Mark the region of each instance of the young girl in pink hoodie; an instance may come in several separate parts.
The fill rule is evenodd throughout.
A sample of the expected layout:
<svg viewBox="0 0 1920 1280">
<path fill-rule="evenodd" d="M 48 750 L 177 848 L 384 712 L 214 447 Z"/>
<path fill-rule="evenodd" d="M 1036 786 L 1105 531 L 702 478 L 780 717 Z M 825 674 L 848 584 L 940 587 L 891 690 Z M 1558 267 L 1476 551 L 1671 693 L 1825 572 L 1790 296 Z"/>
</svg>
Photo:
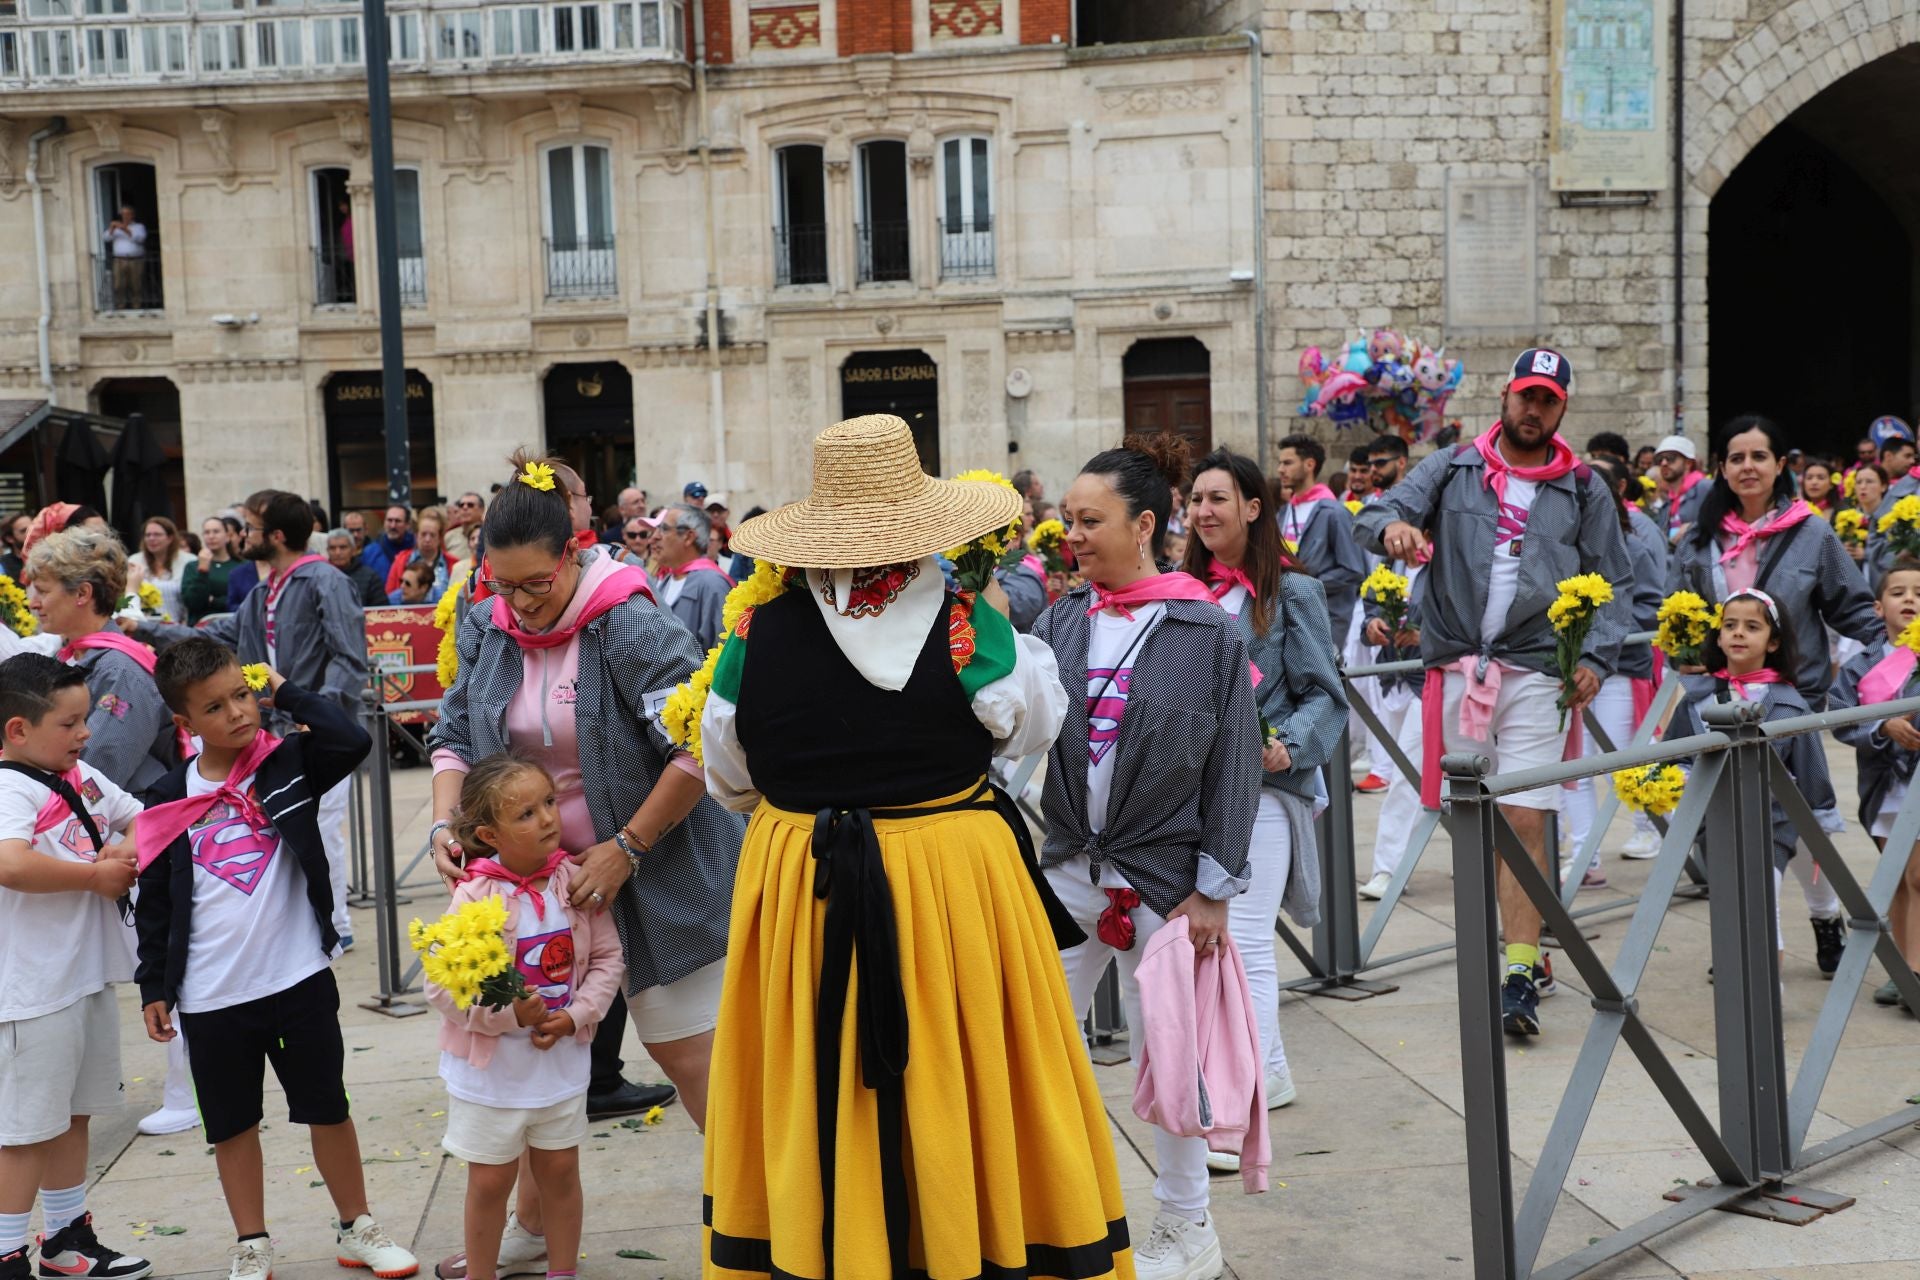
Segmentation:
<svg viewBox="0 0 1920 1280">
<path fill-rule="evenodd" d="M 553 778 L 538 763 L 506 753 L 481 761 L 463 779 L 455 831 L 468 856 L 468 878 L 455 886 L 452 907 L 497 895 L 508 908 L 505 944 L 532 994 L 502 1010 L 475 1004 L 461 1011 L 447 993 L 429 983 L 428 999 L 442 1013 L 440 1073 L 449 1090 L 445 1150 L 469 1163 L 464 1223 L 468 1280 L 494 1280 L 507 1204 L 523 1155 L 543 1197 L 550 1259 L 549 1277 L 572 1277 L 583 1217 L 577 1146 L 587 1133 L 586 1103 L 593 1032 L 618 992 L 625 966 L 611 917 L 578 912 L 568 902 L 568 883 L 574 868 L 561 844 L 561 821 Z"/>
</svg>

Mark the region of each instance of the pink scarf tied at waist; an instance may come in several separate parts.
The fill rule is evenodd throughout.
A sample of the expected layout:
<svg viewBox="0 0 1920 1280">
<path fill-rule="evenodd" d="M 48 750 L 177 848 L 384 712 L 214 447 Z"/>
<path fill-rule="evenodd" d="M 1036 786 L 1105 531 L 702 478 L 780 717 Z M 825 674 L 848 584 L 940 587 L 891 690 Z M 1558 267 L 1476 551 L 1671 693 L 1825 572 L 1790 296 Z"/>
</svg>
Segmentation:
<svg viewBox="0 0 1920 1280">
<path fill-rule="evenodd" d="M 127 656 L 135 662 L 151 677 L 157 669 L 157 657 L 152 649 L 117 629 L 103 629 L 71 639 L 58 652 L 58 657 L 62 662 L 74 663 L 79 653 L 86 650 L 112 650 Z M 185 760 L 193 755 L 192 736 L 186 729 L 176 726 L 176 746 L 181 759 Z"/>
<path fill-rule="evenodd" d="M 1490 741 L 1492 719 L 1507 666 L 1495 660 L 1488 660 L 1484 674 L 1479 671 L 1481 655 L 1468 653 L 1452 664 L 1428 668 L 1421 696 L 1422 732 L 1421 804 L 1429 810 L 1441 807 L 1441 760 L 1444 750 L 1444 714 L 1445 678 L 1449 672 L 1458 672 L 1466 682 L 1458 712 L 1459 734 L 1478 742 Z M 1582 712 L 1572 712 L 1561 759 L 1573 760 L 1583 753 Z M 1575 789 L 1578 782 L 1562 784 L 1565 789 Z"/>
<path fill-rule="evenodd" d="M 466 870 L 472 875 L 504 882 L 509 885 L 508 898 L 519 897 L 531 904 L 537 918 L 544 919 L 544 894 L 532 890 L 532 882 L 550 877 L 569 856 L 564 849 L 557 849 L 550 854 L 539 868 L 524 876 L 513 871 L 497 860 L 490 858 L 477 858 L 466 863 Z"/>
<path fill-rule="evenodd" d="M 1485 466 L 1484 484 L 1494 492 L 1497 500 L 1504 501 L 1510 477 L 1533 483 L 1549 481 L 1568 474 L 1576 468 L 1577 461 L 1570 447 L 1557 434 L 1550 439 L 1550 457 L 1546 463 L 1532 466 L 1514 466 L 1504 458 L 1497 443 L 1504 430 L 1503 425 L 1497 424 L 1473 440 L 1473 447 L 1483 459 Z"/>
<path fill-rule="evenodd" d="M 226 803 L 257 828 L 268 826 L 270 821 L 246 787 L 265 760 L 283 741 L 262 729 L 234 761 L 227 777 L 212 792 L 148 807 L 140 816 L 136 825 L 137 865 L 143 871 L 177 839 L 184 834 L 216 804 Z"/>
<path fill-rule="evenodd" d="M 1722 519 L 1720 532 L 1733 538 L 1719 557 L 1719 563 L 1724 564 L 1736 558 L 1755 542 L 1771 537 L 1806 520 L 1813 514 L 1812 509 L 1802 500 L 1796 498 L 1784 510 L 1757 526 L 1749 524 L 1735 512 L 1729 511 Z"/>
</svg>

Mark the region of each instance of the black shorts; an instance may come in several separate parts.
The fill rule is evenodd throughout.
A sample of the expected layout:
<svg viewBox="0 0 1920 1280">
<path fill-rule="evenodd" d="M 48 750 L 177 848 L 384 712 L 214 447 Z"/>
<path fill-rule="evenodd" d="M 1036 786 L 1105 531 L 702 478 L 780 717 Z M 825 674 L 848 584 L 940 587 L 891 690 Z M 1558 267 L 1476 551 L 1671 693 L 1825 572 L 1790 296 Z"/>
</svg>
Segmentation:
<svg viewBox="0 0 1920 1280">
<path fill-rule="evenodd" d="M 339 994 L 331 969 L 322 969 L 294 986 L 267 997 L 206 1013 L 181 1012 L 190 1066 L 207 1142 L 215 1144 L 244 1133 L 262 1120 L 265 1066 L 270 1063 L 287 1097 L 289 1122 L 306 1125 L 336 1125 L 349 1119 L 349 1103 L 343 1080 L 345 1050 L 338 1020 Z"/>
</svg>

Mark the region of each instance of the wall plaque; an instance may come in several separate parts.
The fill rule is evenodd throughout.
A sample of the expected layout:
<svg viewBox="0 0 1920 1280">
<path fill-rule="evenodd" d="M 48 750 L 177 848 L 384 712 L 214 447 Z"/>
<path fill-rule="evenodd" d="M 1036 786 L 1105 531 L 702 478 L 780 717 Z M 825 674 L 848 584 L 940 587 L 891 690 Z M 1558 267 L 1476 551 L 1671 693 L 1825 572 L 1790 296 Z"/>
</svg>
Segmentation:
<svg viewBox="0 0 1920 1280">
<path fill-rule="evenodd" d="M 1493 330 L 1531 332 L 1537 324 L 1538 270 L 1536 183 L 1531 179 L 1458 178 L 1448 174 L 1444 266 L 1444 326 L 1449 335 L 1460 331 Z"/>
<path fill-rule="evenodd" d="M 1553 0 L 1551 11 L 1552 67 L 1549 177 L 1551 190 L 1652 192 L 1668 189 L 1670 155 L 1668 137 L 1670 34 L 1668 0 Z"/>
</svg>

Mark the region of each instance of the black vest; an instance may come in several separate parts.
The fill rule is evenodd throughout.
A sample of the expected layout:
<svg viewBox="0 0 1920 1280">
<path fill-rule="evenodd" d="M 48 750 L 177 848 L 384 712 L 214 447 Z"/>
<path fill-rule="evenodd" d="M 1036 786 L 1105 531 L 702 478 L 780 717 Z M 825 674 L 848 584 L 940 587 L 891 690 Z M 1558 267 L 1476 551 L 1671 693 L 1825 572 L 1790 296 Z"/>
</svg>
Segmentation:
<svg viewBox="0 0 1920 1280">
<path fill-rule="evenodd" d="M 873 687 L 844 656 L 804 585 L 798 585 L 754 611 L 741 677 L 737 731 L 755 785 L 773 805 L 795 812 L 910 806 L 969 789 L 987 772 L 993 739 L 972 713 L 971 702 L 952 667 L 948 637 L 951 596 L 940 607 L 905 688 L 896 692 Z"/>
</svg>

